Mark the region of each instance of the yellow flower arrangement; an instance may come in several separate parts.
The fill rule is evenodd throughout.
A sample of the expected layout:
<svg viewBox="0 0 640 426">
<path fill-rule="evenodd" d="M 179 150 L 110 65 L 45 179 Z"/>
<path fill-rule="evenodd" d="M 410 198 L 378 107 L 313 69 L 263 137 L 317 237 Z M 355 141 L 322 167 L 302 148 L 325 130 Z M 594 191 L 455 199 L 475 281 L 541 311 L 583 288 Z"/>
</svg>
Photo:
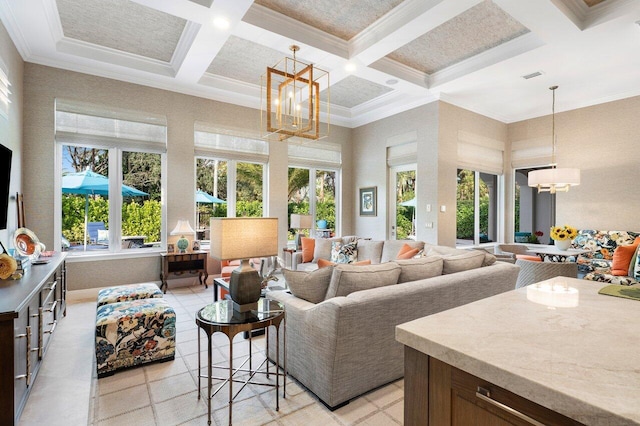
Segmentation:
<svg viewBox="0 0 640 426">
<path fill-rule="evenodd" d="M 573 240 L 578 235 L 577 229 L 568 225 L 564 225 L 563 227 L 557 226 L 552 226 L 550 229 L 550 235 L 551 239 L 556 240 Z"/>
</svg>

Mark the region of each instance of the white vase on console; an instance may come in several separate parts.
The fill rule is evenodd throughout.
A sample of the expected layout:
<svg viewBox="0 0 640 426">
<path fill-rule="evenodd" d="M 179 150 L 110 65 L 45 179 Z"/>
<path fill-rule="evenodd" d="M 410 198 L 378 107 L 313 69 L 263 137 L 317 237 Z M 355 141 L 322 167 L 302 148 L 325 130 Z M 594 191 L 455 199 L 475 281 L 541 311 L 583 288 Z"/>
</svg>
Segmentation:
<svg viewBox="0 0 640 426">
<path fill-rule="evenodd" d="M 560 250 L 565 251 L 569 249 L 571 245 L 571 240 L 569 239 L 565 239 L 567 240 L 554 240 L 554 243 L 556 247 Z"/>
</svg>

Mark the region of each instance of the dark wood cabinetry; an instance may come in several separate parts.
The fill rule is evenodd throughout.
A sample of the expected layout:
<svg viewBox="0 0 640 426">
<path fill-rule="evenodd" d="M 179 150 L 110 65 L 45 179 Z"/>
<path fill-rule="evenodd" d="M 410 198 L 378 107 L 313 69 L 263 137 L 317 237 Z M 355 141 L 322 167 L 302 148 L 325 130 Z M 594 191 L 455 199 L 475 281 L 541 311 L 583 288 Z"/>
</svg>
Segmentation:
<svg viewBox="0 0 640 426">
<path fill-rule="evenodd" d="M 0 424 L 5 425 L 16 424 L 27 400 L 28 396 L 59 320 L 66 314 L 66 286 L 65 253 L 60 253 L 50 258 L 47 264 L 30 266 L 21 280 L 0 280 Z"/>
<path fill-rule="evenodd" d="M 208 288 L 206 281 L 208 277 L 207 266 L 207 262 L 208 252 L 200 251 L 186 253 L 161 253 L 162 258 L 160 275 L 161 283 L 161 288 L 166 294 L 167 286 L 167 280 L 170 274 L 179 275 L 186 273 L 198 273 L 200 284 Z"/>
<path fill-rule="evenodd" d="M 583 425 L 578 422 L 515 394 L 409 347 L 405 346 L 405 425 L 436 426 L 452 425 L 459 426 L 480 426 Z"/>
</svg>

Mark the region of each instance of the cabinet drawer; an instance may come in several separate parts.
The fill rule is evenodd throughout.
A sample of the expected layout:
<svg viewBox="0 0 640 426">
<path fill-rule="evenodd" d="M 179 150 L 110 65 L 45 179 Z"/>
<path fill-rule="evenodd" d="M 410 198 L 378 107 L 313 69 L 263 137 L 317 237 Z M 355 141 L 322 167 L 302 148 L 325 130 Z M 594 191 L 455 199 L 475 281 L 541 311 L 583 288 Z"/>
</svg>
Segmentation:
<svg viewBox="0 0 640 426">
<path fill-rule="evenodd" d="M 38 341 L 39 327 L 39 302 L 38 298 L 33 298 L 27 306 L 18 313 L 18 317 L 14 321 L 14 413 L 21 413 L 27 398 L 28 391 L 32 385 L 35 378 L 36 371 L 39 366 L 39 345 Z"/>
<path fill-rule="evenodd" d="M 502 425 L 537 426 L 583 425 L 578 422 L 470 374 L 456 368 L 448 366 L 451 370 L 451 425 L 484 425 L 498 426 Z M 437 369 L 444 363 L 431 358 L 431 365 Z"/>
</svg>

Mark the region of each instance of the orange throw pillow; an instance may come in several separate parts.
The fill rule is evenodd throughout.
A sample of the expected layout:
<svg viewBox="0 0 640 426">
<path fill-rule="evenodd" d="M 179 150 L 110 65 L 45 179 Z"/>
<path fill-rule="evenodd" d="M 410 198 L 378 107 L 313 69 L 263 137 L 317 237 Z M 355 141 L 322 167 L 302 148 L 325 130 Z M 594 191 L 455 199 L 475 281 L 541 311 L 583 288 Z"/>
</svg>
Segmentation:
<svg viewBox="0 0 640 426">
<path fill-rule="evenodd" d="M 332 262 L 328 260 L 320 258 L 317 262 L 318 268 L 323 268 L 323 267 L 335 265 L 335 262 Z"/>
<path fill-rule="evenodd" d="M 302 251 L 302 255 L 303 263 L 307 263 L 312 261 L 314 256 L 315 242 L 315 238 L 306 237 L 302 237 L 301 239 Z"/>
<path fill-rule="evenodd" d="M 411 246 L 405 243 L 401 248 L 398 253 L 396 258 L 399 259 L 407 259 L 403 257 L 399 257 L 401 256 L 408 252 L 412 251 L 410 250 L 415 250 Z"/>
<path fill-rule="evenodd" d="M 516 254 L 516 259 L 521 259 L 531 261 L 540 262 L 542 261 L 539 256 L 522 254 Z"/>
<path fill-rule="evenodd" d="M 628 272 L 630 262 L 637 248 L 640 243 L 640 237 L 637 237 L 631 245 L 625 245 L 619 246 L 614 250 L 612 262 L 612 267 L 611 274 L 615 276 L 626 276 Z"/>
<path fill-rule="evenodd" d="M 333 266 L 338 264 L 322 258 L 317 260 L 318 268 L 322 268 L 328 266 Z M 371 260 L 361 260 L 363 261 L 359 261 L 351 263 L 349 264 L 351 265 L 362 266 L 371 264 Z"/>
<path fill-rule="evenodd" d="M 396 259 L 399 260 L 412 259 L 419 251 L 418 247 L 405 252 L 398 255 Z"/>
</svg>

